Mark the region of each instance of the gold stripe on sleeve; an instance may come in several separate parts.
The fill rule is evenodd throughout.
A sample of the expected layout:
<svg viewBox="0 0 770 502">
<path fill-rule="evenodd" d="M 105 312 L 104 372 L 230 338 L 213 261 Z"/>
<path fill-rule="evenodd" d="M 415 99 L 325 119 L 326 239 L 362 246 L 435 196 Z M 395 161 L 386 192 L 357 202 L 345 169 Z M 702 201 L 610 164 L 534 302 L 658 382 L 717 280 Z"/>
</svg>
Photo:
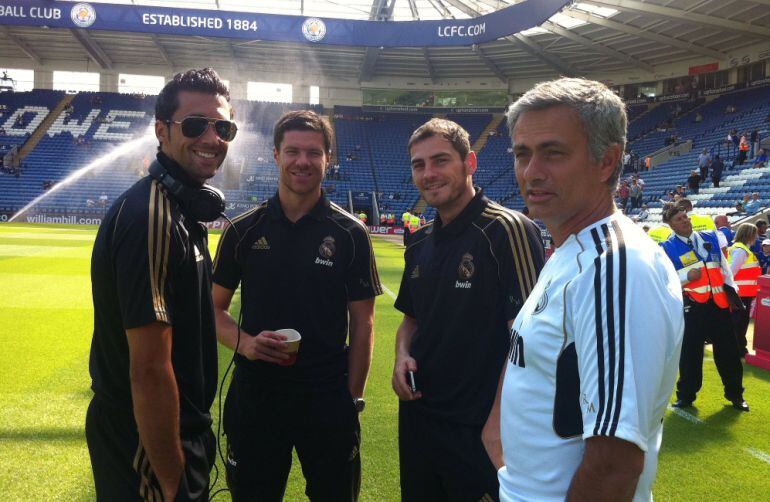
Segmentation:
<svg viewBox="0 0 770 502">
<path fill-rule="evenodd" d="M 166 282 L 168 274 L 171 234 L 172 220 L 170 200 L 162 192 L 161 196 L 162 218 L 162 230 L 163 232 L 161 240 L 162 244 L 162 249 L 160 269 L 159 288 L 159 296 L 161 303 L 162 311 L 166 322 L 168 322 L 168 308 L 165 297 L 166 287 Z"/>
<path fill-rule="evenodd" d="M 379 295 L 383 292 L 376 266 L 376 263 L 373 248 L 369 232 L 368 227 L 356 217 L 352 215 L 333 202 L 330 202 L 330 209 L 352 221 L 357 225 L 362 228 L 367 238 L 370 256 L 369 270 L 370 276 L 370 283 L 376 296 Z M 349 234 L 355 246 L 355 240 L 350 231 L 346 228 L 336 223 L 337 225 Z"/>
<path fill-rule="evenodd" d="M 490 204 L 485 211 L 486 216 L 495 218 L 499 221 L 508 235 L 516 269 L 521 293 L 525 299 L 532 290 L 537 280 L 537 273 L 524 224 L 516 214 L 500 206 Z"/>
<path fill-rule="evenodd" d="M 169 202 L 158 186 L 158 182 L 154 180 L 151 184 L 149 203 L 148 246 L 152 300 L 157 321 L 169 322 L 167 307 L 165 299 L 165 282 L 167 274 L 170 245 L 171 223 L 171 211 Z"/>
</svg>

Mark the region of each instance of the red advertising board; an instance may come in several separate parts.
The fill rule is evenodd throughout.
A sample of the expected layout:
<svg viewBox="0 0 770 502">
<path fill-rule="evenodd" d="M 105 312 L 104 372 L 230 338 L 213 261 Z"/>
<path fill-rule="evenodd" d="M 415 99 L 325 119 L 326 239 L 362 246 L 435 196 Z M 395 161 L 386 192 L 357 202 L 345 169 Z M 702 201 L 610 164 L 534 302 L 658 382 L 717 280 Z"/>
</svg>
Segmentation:
<svg viewBox="0 0 770 502">
<path fill-rule="evenodd" d="M 694 75 L 713 72 L 719 70 L 719 63 L 717 62 L 701 65 L 689 67 L 688 72 L 689 75 Z"/>
</svg>

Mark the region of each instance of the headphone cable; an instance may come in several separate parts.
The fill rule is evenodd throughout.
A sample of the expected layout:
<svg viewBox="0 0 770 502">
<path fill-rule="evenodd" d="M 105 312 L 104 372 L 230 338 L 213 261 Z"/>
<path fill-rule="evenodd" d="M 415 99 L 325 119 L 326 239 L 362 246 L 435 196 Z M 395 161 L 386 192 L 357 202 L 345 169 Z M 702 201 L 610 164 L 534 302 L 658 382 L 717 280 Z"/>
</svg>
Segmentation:
<svg viewBox="0 0 770 502">
<path fill-rule="evenodd" d="M 217 452 L 225 470 L 227 469 L 226 464 L 227 461 L 222 451 L 222 445 L 221 441 L 222 433 L 222 419 L 223 415 L 222 396 L 224 387 L 227 377 L 234 365 L 240 342 L 241 334 L 241 326 L 245 305 L 243 291 L 241 286 L 241 300 L 237 324 L 237 330 L 236 343 L 234 348 L 232 357 L 221 379 L 218 394 L 218 417 L 216 438 Z M 232 228 L 238 238 L 238 243 L 243 239 L 237 228 L 226 214 L 222 211 L 221 215 L 229 224 L 229 228 Z M 209 496 L 208 501 L 212 502 L 219 493 L 228 492 L 230 488 L 224 487 L 215 491 Z M 213 481 L 208 485 L 211 487 L 215 486 L 219 478 L 219 469 L 214 462 L 215 477 Z M 236 260 L 237 258 L 237 247 L 236 249 Z M 224 231 L 221 237 L 224 238 Z"/>
</svg>

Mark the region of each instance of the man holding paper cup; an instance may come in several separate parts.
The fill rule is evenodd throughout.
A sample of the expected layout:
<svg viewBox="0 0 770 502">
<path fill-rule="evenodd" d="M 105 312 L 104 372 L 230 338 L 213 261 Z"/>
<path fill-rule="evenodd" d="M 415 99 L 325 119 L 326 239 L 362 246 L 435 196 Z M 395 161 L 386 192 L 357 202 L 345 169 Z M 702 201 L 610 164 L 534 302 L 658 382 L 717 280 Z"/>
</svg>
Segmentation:
<svg viewBox="0 0 770 502">
<path fill-rule="evenodd" d="M 295 447 L 307 482 L 306 493 L 312 501 L 357 501 L 360 485 L 360 430 L 357 414 L 363 410 L 363 395 L 371 359 L 373 339 L 374 297 L 382 292 L 367 229 L 359 220 L 326 199 L 320 187 L 331 154 L 332 132 L 327 121 L 311 111 L 293 111 L 281 116 L 274 129 L 274 157 L 279 169 L 278 194 L 254 209 L 234 219 L 234 225 L 224 231 L 214 263 L 213 297 L 219 342 L 237 350 L 235 370 L 224 408 L 223 425 L 228 438 L 227 479 L 234 500 L 282 500 L 292 460 L 292 451 Z M 234 292 L 241 284 L 242 319 L 237 324 L 228 311 Z"/>
</svg>

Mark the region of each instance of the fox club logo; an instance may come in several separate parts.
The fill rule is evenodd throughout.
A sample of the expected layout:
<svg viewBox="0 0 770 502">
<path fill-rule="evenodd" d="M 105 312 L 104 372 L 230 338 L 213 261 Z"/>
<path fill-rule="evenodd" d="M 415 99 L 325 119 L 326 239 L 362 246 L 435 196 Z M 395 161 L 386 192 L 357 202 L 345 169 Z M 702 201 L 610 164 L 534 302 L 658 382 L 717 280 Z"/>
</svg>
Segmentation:
<svg viewBox="0 0 770 502">
<path fill-rule="evenodd" d="M 86 28 L 92 26 L 96 19 L 96 13 L 94 8 L 89 3 L 78 3 L 71 8 L 71 19 L 75 25 L 81 28 Z"/>
<path fill-rule="evenodd" d="M 326 27 L 323 20 L 316 18 L 307 18 L 302 25 L 302 33 L 306 39 L 312 42 L 319 42 L 326 36 Z"/>
</svg>

